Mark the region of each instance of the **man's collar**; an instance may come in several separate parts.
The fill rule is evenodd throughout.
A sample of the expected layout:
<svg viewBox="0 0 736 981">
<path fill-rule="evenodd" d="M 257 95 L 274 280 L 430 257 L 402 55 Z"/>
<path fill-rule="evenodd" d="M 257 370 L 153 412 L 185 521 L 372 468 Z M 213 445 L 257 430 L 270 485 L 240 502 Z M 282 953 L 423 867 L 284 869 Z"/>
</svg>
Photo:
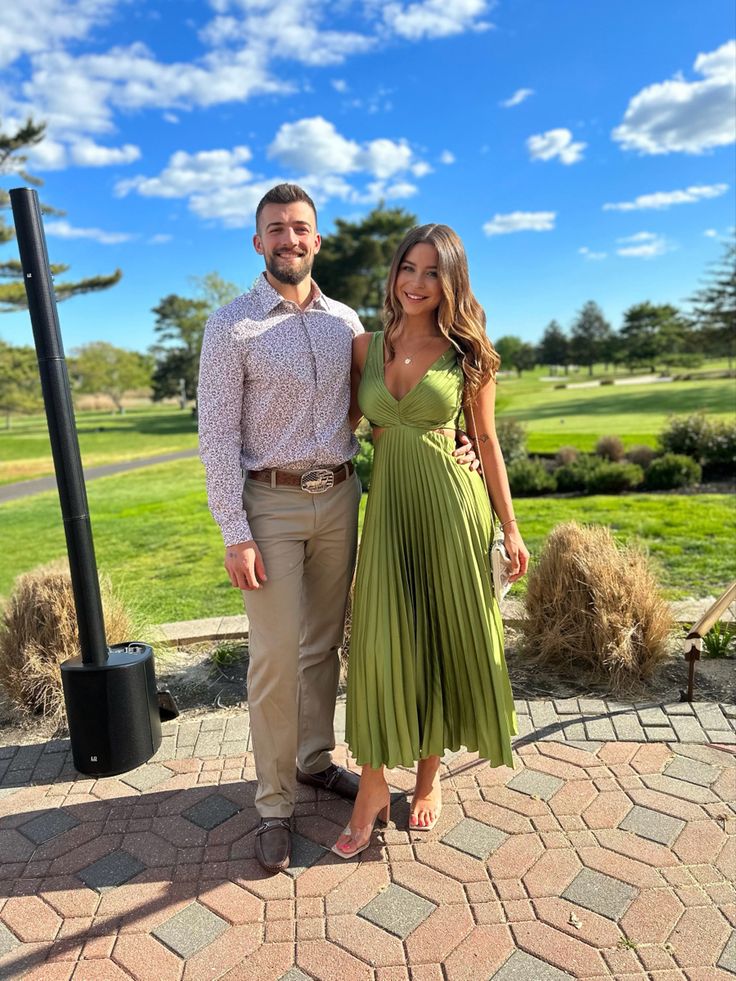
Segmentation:
<svg viewBox="0 0 736 981">
<path fill-rule="evenodd" d="M 265 271 L 258 276 L 254 285 L 253 290 L 263 316 L 275 309 L 281 302 L 289 302 L 271 284 L 268 280 Z M 328 309 L 326 298 L 319 288 L 316 282 L 312 279 L 312 292 L 308 307 L 316 307 L 324 310 Z"/>
</svg>

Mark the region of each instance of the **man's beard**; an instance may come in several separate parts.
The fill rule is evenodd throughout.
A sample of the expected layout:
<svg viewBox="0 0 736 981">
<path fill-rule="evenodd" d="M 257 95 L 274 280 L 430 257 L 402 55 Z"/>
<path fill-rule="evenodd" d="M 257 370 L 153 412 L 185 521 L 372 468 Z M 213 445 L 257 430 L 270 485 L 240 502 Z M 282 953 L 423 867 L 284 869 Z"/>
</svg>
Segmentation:
<svg viewBox="0 0 736 981">
<path fill-rule="evenodd" d="M 269 273 L 279 282 L 289 285 L 299 285 L 311 272 L 314 258 L 308 254 L 304 255 L 298 263 L 282 262 L 279 255 L 273 254 L 266 258 L 266 267 Z"/>
</svg>

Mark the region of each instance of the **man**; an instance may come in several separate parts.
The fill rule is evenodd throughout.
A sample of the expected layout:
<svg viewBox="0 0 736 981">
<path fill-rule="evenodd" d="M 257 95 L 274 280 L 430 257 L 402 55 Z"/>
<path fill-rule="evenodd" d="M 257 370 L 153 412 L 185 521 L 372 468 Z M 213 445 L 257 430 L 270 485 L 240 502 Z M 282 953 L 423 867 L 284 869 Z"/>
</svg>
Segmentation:
<svg viewBox="0 0 736 981">
<path fill-rule="evenodd" d="M 348 420 L 352 339 L 364 330 L 354 310 L 323 295 L 310 274 L 321 243 L 314 202 L 298 185 L 282 184 L 270 190 L 258 204 L 253 244 L 267 266 L 252 289 L 212 315 L 204 333 L 198 394 L 200 453 L 205 467 L 209 505 L 225 541 L 225 566 L 233 586 L 242 590 L 250 623 L 248 686 L 250 724 L 258 786 L 255 801 L 262 822 L 256 832 L 256 857 L 267 871 L 287 869 L 291 850 L 291 825 L 297 780 L 354 799 L 358 788 L 358 776 L 330 762 L 334 744 L 334 712 L 339 676 L 338 649 L 342 641 L 345 607 L 355 562 L 360 485 L 351 461 L 358 448 Z"/>
</svg>

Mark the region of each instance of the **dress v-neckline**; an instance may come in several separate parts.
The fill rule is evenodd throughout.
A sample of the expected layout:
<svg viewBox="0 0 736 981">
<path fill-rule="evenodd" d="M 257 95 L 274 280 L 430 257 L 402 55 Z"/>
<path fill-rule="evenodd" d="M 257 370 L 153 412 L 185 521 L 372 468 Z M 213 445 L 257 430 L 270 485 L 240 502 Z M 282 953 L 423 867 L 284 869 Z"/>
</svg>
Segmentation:
<svg viewBox="0 0 736 981">
<path fill-rule="evenodd" d="M 393 402 L 399 405 L 418 388 L 424 382 L 428 375 L 436 366 L 441 361 L 451 352 L 455 352 L 455 348 L 451 345 L 433 362 L 429 365 L 425 371 L 413 386 L 400 398 L 396 398 L 387 386 L 385 378 L 385 364 L 383 364 L 383 338 L 381 338 L 381 379 L 384 389 Z"/>
</svg>

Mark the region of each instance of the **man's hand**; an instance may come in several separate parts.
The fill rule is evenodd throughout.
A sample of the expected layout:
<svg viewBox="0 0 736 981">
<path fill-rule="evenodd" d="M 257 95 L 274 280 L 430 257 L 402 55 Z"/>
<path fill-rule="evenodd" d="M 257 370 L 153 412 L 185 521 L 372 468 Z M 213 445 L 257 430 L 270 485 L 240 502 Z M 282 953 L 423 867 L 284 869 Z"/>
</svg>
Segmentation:
<svg viewBox="0 0 736 981">
<path fill-rule="evenodd" d="M 453 452 L 453 455 L 459 464 L 469 466 L 472 471 L 478 470 L 480 463 L 470 438 L 459 429 L 456 434 L 456 439 L 459 444 Z"/>
<path fill-rule="evenodd" d="M 261 588 L 261 584 L 267 580 L 265 568 L 261 553 L 255 542 L 253 540 L 232 545 L 226 547 L 224 565 L 232 584 L 236 588 L 249 591 Z"/>
</svg>

